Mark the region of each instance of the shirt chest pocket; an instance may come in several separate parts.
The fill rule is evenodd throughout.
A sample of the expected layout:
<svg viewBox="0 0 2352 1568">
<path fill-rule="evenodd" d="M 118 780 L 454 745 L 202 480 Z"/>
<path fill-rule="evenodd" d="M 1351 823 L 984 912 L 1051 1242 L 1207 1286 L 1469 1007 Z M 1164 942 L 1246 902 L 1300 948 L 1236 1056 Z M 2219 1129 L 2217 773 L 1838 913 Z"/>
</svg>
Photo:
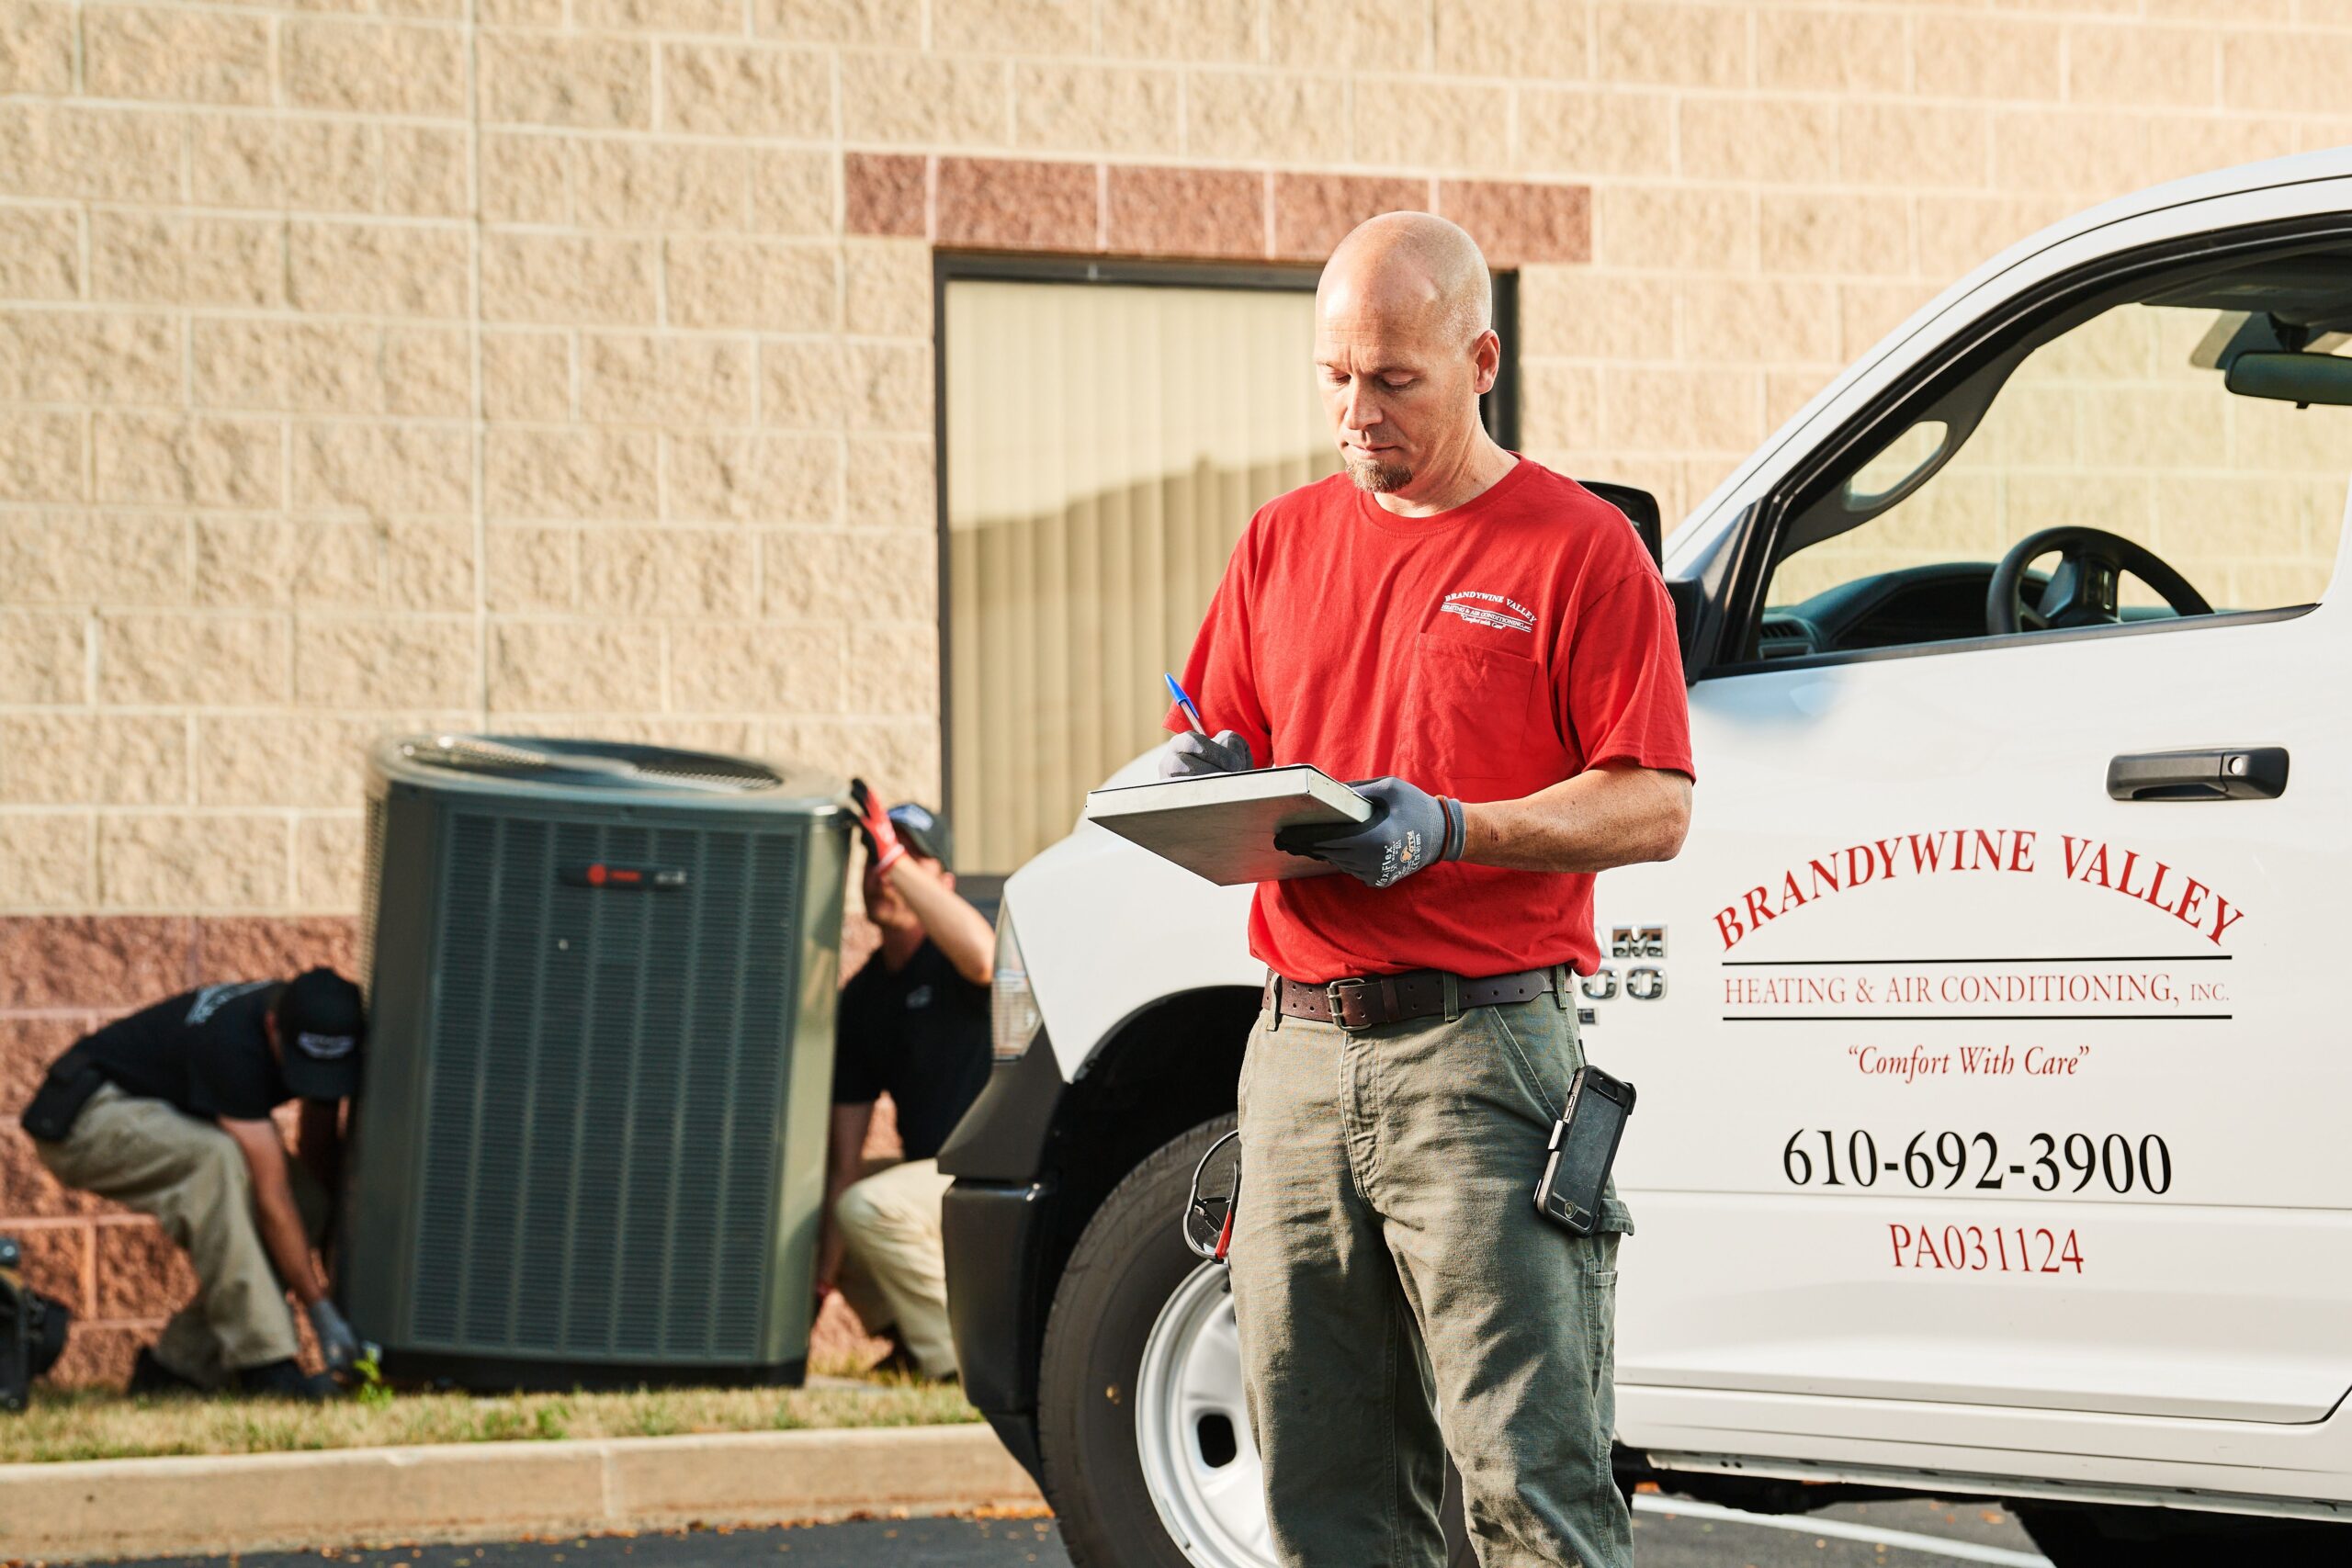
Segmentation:
<svg viewBox="0 0 2352 1568">
<path fill-rule="evenodd" d="M 1566 758 L 1549 714 L 1541 666 L 1532 658 L 1425 630 L 1415 637 L 1401 722 L 1407 780 L 1423 788 L 1476 800 L 1511 798 L 1566 777 Z"/>
</svg>

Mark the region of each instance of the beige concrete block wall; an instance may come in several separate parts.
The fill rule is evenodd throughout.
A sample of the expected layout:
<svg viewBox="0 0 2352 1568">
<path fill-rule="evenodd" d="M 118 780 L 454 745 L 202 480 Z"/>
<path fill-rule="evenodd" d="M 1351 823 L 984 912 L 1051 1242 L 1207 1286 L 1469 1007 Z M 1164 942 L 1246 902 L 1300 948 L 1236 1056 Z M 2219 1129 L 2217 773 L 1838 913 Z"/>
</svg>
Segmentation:
<svg viewBox="0 0 2352 1568">
<path fill-rule="evenodd" d="M 1677 515 L 1849 359 L 1976 260 L 2064 211 L 2174 175 L 2352 139 L 2352 9 L 2332 0 L 0 0 L 0 1111 L 12 1111 L 45 1058 L 94 1020 L 221 967 L 344 955 L 356 895 L 358 743 L 384 728 L 451 725 L 579 731 L 795 755 L 931 797 L 939 788 L 930 242 L 1313 258 L 1357 207 L 1438 199 L 1521 259 L 1525 446 L 1569 471 L 1646 485 Z M 42 1235 L 51 1283 L 102 1316 L 81 1372 L 115 1372 L 170 1292 L 107 1289 L 119 1222 L 54 1192 L 0 1139 L 0 1217 Z M 2182 492 L 2148 491 L 2161 527 L 2193 536 Z M 2303 472 L 2287 488 L 2316 516 L 2324 479 Z M 1540 209 L 1536 243 L 1502 227 Z"/>
<path fill-rule="evenodd" d="M 843 239 L 839 214 L 838 29 L 855 9 L 732 4 L 65 5 L 0 6 L 0 912 L 349 912 L 356 897 L 357 742 L 413 724 L 573 729 L 814 757 L 911 795 L 936 791 L 934 616 L 929 489 L 929 262 L 920 244 Z M 895 485 L 847 479 L 853 466 L 915 476 Z M 903 682 L 914 701 L 871 694 Z"/>
<path fill-rule="evenodd" d="M 354 807 L 353 738 L 405 723 L 570 728 L 815 755 L 916 794 L 937 790 L 928 258 L 923 243 L 845 233 L 842 153 L 860 150 L 1589 182 L 1590 263 L 1528 268 L 1521 309 L 1527 445 L 1558 465 L 1648 485 L 1678 512 L 1843 364 L 1945 279 L 2065 209 L 2174 174 L 2343 140 L 2352 110 L 2324 62 L 2352 56 L 2352 16 L 2312 3 L 1706 4 L 1670 0 L 1411 0 L 1376 6 L 1262 0 L 345 0 L 295 6 L 7 0 L 0 62 L 0 911 L 249 912 L 347 909 Z"/>
</svg>

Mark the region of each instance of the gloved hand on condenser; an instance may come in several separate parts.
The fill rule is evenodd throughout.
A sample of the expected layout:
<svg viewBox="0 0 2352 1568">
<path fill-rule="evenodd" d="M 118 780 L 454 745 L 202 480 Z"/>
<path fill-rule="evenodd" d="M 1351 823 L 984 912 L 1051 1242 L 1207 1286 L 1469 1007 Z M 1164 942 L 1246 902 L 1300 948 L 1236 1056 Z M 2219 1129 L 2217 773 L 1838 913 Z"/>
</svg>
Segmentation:
<svg viewBox="0 0 2352 1568">
<path fill-rule="evenodd" d="M 1159 773 L 1163 780 L 1247 771 L 1256 766 L 1249 743 L 1237 731 L 1226 729 L 1210 738 L 1189 731 L 1177 734 L 1159 752 Z"/>
<path fill-rule="evenodd" d="M 1363 824 L 1286 828 L 1276 832 L 1275 846 L 1284 852 L 1323 860 L 1373 887 L 1386 887 L 1440 860 L 1459 860 L 1465 843 L 1462 803 L 1450 797 L 1432 795 L 1398 778 L 1385 777 L 1353 784 L 1350 786 L 1374 803 L 1374 816 Z"/>
<path fill-rule="evenodd" d="M 328 1371 L 338 1375 L 349 1371 L 362 1358 L 360 1344 L 348 1323 L 331 1301 L 322 1297 L 308 1305 L 307 1312 Z"/>
</svg>

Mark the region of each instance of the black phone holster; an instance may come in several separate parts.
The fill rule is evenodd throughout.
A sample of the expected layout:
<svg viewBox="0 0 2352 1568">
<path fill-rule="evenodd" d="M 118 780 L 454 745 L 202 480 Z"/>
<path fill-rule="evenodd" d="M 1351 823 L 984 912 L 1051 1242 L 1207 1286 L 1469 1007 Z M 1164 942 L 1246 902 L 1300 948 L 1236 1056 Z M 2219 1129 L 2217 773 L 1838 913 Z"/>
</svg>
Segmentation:
<svg viewBox="0 0 2352 1568">
<path fill-rule="evenodd" d="M 61 1142 L 67 1138 L 85 1104 L 107 1080 L 104 1072 L 81 1047 L 75 1046 L 52 1064 L 44 1081 L 27 1104 L 20 1116 L 21 1126 L 33 1138 L 46 1142 Z"/>
<path fill-rule="evenodd" d="M 1635 1102 L 1634 1086 L 1587 1063 L 1578 1068 L 1570 1083 L 1566 1104 L 1553 1128 L 1543 1172 L 1533 1190 L 1536 1208 L 1546 1218 L 1576 1235 L 1589 1235 L 1600 1226 L 1612 1165 L 1625 1124 Z"/>
</svg>

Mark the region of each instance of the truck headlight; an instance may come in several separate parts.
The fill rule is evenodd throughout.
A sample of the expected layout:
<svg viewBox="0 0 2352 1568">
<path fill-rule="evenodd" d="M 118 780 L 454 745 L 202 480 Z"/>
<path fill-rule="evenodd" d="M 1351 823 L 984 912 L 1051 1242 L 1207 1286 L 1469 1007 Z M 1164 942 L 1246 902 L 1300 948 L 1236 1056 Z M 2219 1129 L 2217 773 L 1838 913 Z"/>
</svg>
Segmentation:
<svg viewBox="0 0 2352 1568">
<path fill-rule="evenodd" d="M 997 923 L 991 1007 L 992 1052 L 996 1062 L 1011 1062 L 1023 1055 L 1041 1028 L 1042 1021 L 1030 984 L 1025 964 L 1007 905 L 1001 905 Z"/>
</svg>

